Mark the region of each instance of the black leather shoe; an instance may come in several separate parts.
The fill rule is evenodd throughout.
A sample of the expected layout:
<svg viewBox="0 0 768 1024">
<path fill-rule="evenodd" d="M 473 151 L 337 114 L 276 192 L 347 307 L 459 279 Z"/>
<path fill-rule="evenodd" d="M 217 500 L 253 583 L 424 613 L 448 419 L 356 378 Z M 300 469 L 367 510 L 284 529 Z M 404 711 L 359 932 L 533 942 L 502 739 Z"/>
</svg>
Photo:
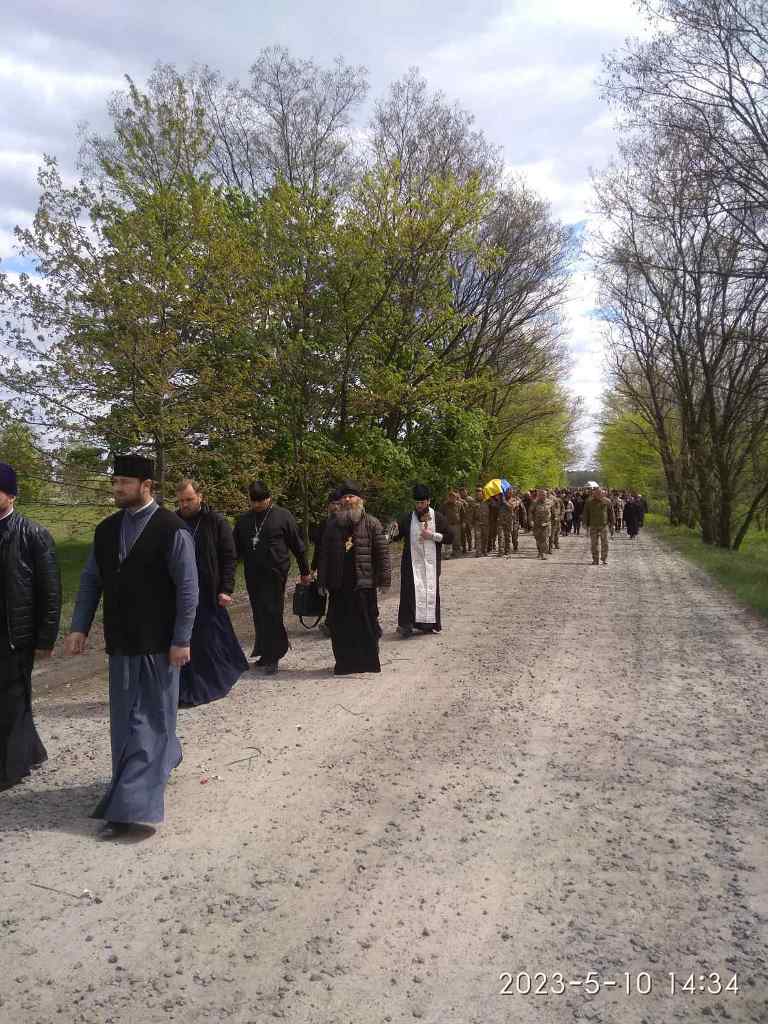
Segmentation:
<svg viewBox="0 0 768 1024">
<path fill-rule="evenodd" d="M 278 670 L 278 663 L 267 663 L 262 666 L 265 675 L 272 675 L 277 674 Z"/>
<path fill-rule="evenodd" d="M 116 838 L 127 835 L 130 833 L 132 827 L 130 823 L 106 821 L 99 831 L 99 838 L 108 839 Z"/>
</svg>

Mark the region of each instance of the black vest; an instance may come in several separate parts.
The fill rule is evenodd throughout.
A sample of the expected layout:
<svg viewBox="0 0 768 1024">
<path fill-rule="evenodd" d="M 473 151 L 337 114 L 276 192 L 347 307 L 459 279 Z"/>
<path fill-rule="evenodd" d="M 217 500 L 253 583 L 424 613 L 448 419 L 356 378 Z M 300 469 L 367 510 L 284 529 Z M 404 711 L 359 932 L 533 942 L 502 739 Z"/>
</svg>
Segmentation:
<svg viewBox="0 0 768 1024">
<path fill-rule="evenodd" d="M 103 521 L 96 528 L 94 540 L 94 554 L 101 575 L 103 590 L 103 619 L 106 651 L 110 654 L 136 655 L 169 652 L 176 615 L 176 588 L 167 568 L 166 555 L 173 544 L 176 532 L 186 527 L 175 513 L 158 507 L 121 565 L 119 558 L 120 534 L 124 511 L 119 512 Z"/>
</svg>

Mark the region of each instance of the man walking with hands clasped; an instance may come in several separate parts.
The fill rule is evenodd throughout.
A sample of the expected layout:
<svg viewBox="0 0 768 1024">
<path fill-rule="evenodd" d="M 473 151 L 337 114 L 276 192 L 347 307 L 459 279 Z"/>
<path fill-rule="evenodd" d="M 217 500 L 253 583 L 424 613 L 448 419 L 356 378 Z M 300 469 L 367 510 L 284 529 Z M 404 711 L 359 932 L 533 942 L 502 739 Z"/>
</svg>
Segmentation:
<svg viewBox="0 0 768 1024">
<path fill-rule="evenodd" d="M 112 483 L 114 499 L 120 510 L 97 525 L 93 545 L 81 577 L 69 636 L 64 647 L 69 654 L 82 654 L 102 594 L 104 635 L 109 662 L 110 729 L 112 754 L 112 781 L 91 817 L 106 819 L 103 835 L 116 837 L 138 825 L 156 824 L 164 819 L 164 792 L 170 774 L 183 758 L 176 732 L 180 669 L 190 660 L 190 643 L 198 600 L 198 576 L 192 537 L 177 514 L 160 507 L 153 497 L 154 461 L 139 455 L 115 456 Z"/>
</svg>

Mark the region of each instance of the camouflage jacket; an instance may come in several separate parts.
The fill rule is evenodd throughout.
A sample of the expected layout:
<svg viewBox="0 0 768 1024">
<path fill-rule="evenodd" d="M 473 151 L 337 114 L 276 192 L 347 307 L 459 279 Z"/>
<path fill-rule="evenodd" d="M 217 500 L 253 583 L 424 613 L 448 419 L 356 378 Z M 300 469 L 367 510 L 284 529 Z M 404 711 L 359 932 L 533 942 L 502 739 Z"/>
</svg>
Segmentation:
<svg viewBox="0 0 768 1024">
<path fill-rule="evenodd" d="M 476 500 L 473 508 L 472 521 L 474 525 L 483 525 L 487 526 L 489 522 L 490 508 L 487 501 L 478 501 Z"/>
<path fill-rule="evenodd" d="M 582 517 L 583 524 L 588 528 L 603 528 L 614 525 L 614 512 L 612 502 L 607 498 L 602 497 L 597 499 L 591 497 L 585 502 Z"/>
<path fill-rule="evenodd" d="M 462 523 L 472 523 L 473 517 L 474 507 L 476 503 L 476 499 L 468 495 L 467 497 L 460 500 L 460 517 Z"/>
<path fill-rule="evenodd" d="M 529 512 L 534 529 L 540 529 L 549 526 L 551 521 L 551 512 L 550 501 L 547 499 L 537 499 L 531 502 Z"/>
<path fill-rule="evenodd" d="M 440 511 L 445 517 L 450 526 L 458 526 L 461 520 L 461 514 L 463 502 L 460 500 L 455 502 L 447 501 L 442 504 Z"/>
<path fill-rule="evenodd" d="M 525 510 L 522 501 L 518 498 L 514 497 L 507 501 L 502 503 L 499 510 L 499 516 L 498 521 L 501 526 L 512 526 L 517 520 L 520 515 L 525 522 Z"/>
</svg>

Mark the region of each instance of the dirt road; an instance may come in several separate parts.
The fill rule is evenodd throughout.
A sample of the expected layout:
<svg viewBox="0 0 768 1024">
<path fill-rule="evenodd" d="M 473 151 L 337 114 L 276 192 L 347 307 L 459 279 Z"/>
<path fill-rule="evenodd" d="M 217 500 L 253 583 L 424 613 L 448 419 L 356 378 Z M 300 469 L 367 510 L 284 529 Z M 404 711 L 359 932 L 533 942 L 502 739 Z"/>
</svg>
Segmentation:
<svg viewBox="0 0 768 1024">
<path fill-rule="evenodd" d="M 560 552 L 542 565 L 528 536 L 513 560 L 463 558 L 444 566 L 442 635 L 395 639 L 396 597 L 383 604 L 382 675 L 334 678 L 328 641 L 293 630 L 293 648 L 277 678 L 244 677 L 228 700 L 179 714 L 185 759 L 167 792 L 168 821 L 154 838 L 139 845 L 99 841 L 87 816 L 108 775 L 108 735 L 103 683 L 53 689 L 36 703 L 36 717 L 52 759 L 32 780 L 0 796 L 0 1021 L 4 1024 L 197 1022 L 359 1024 L 420 1020 L 434 1024 L 667 1024 L 678 1021 L 768 1022 L 768 883 L 767 730 L 768 630 L 647 533 L 636 542 L 618 538 L 607 567 L 591 567 L 586 539 L 564 539 Z"/>
</svg>

